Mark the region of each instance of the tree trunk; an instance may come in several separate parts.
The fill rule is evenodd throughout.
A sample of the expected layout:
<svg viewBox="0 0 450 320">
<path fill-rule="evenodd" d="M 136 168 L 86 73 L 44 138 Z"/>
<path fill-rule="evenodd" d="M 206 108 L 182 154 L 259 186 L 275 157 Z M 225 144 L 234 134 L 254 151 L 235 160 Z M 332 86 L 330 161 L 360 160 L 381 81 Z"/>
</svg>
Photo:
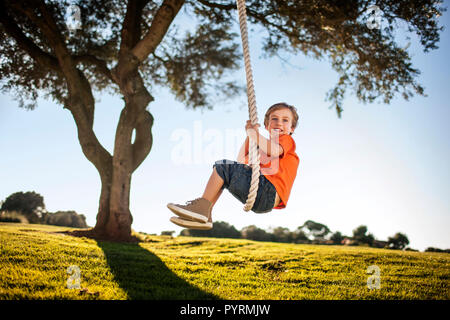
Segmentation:
<svg viewBox="0 0 450 320">
<path fill-rule="evenodd" d="M 113 156 L 111 162 L 106 163 L 98 170 L 101 178 L 102 185 L 96 225 L 93 230 L 94 237 L 117 241 L 129 241 L 133 240 L 131 233 L 132 216 L 129 207 L 129 200 L 132 174 L 142 162 L 150 152 L 152 144 L 152 137 L 151 130 L 153 123 L 153 117 L 146 109 L 147 104 L 154 99 L 145 88 L 141 77 L 136 72 L 133 77 L 124 84 L 128 89 L 123 91 L 125 98 L 125 106 L 121 113 L 116 132 Z M 135 130 L 135 142 L 131 141 L 133 132 Z"/>
<path fill-rule="evenodd" d="M 114 154 L 110 165 L 99 170 L 101 181 L 101 191 L 96 224 L 93 230 L 93 236 L 99 238 L 117 241 L 128 241 L 132 240 L 131 232 L 132 216 L 129 207 L 129 202 L 131 182 L 131 177 L 133 172 L 143 160 L 150 151 L 152 143 L 151 133 L 152 121 L 146 121 L 146 129 L 142 134 L 138 134 L 144 130 L 136 130 L 136 141 L 133 145 L 131 142 L 131 134 L 124 133 L 124 131 L 132 131 L 123 124 L 123 121 L 119 121 L 116 136 Z M 143 154 L 139 163 L 135 163 L 136 156 L 139 155 L 139 151 Z M 149 113 L 145 111 L 147 117 L 153 119 Z M 145 132 L 146 139 L 142 138 Z M 141 144 L 137 145 L 138 139 Z M 122 114 L 126 113 L 125 108 Z"/>
<path fill-rule="evenodd" d="M 116 133 L 113 159 L 112 160 L 112 172 L 109 193 L 110 197 L 108 205 L 109 209 L 108 218 L 105 225 L 105 231 L 109 238 L 116 240 L 127 240 L 131 235 L 131 229 L 132 219 L 129 207 L 129 201 L 133 158 L 132 153 L 132 145 L 131 140 L 133 128 L 131 122 L 132 115 L 130 115 L 129 106 L 125 106 L 121 114 Z"/>
<path fill-rule="evenodd" d="M 132 170 L 131 172 L 132 162 L 131 142 L 123 146 L 123 150 L 119 152 L 115 150 L 113 158 L 113 165 L 112 180 L 110 186 L 109 217 L 107 222 L 105 231 L 109 238 L 116 240 L 125 241 L 131 237 L 131 231 L 132 217 L 129 208 L 129 201 Z"/>
<path fill-rule="evenodd" d="M 109 168 L 105 168 L 105 170 L 100 173 L 101 183 L 101 191 L 98 211 L 96 219 L 96 224 L 93 230 L 96 235 L 102 238 L 106 238 L 107 233 L 106 226 L 109 218 L 110 208 L 111 191 L 112 171 L 112 166 L 109 166 Z"/>
</svg>

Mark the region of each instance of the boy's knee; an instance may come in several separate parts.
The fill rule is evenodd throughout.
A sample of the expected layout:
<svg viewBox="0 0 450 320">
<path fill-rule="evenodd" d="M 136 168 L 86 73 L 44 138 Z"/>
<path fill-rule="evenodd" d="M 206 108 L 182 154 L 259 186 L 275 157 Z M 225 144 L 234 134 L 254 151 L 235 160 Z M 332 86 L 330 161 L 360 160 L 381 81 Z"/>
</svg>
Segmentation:
<svg viewBox="0 0 450 320">
<path fill-rule="evenodd" d="M 222 177 L 221 174 L 219 174 L 215 166 L 213 168 L 213 175 L 214 175 L 222 180 L 224 179 Z"/>
</svg>

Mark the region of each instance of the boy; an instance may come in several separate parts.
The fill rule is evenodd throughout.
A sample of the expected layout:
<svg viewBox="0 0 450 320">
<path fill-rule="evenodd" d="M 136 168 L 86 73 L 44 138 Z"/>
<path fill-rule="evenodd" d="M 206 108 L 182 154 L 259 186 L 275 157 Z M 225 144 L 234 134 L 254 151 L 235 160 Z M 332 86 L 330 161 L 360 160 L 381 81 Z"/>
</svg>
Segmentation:
<svg viewBox="0 0 450 320">
<path fill-rule="evenodd" d="M 170 221 L 185 228 L 207 230 L 212 228 L 212 221 L 211 212 L 214 205 L 220 196 L 224 188 L 228 189 L 230 193 L 243 203 L 247 201 L 252 173 L 252 168 L 247 165 L 248 161 L 249 139 L 255 140 L 260 152 L 260 162 L 261 174 L 259 179 L 258 192 L 252 210 L 257 213 L 264 213 L 276 209 L 281 209 L 286 207 L 294 180 L 298 169 L 299 159 L 295 151 L 295 142 L 291 136 L 297 126 L 298 118 L 296 108 L 285 103 L 277 103 L 267 110 L 264 120 L 265 129 L 270 132 L 270 141 L 258 133 L 259 123 L 254 126 L 248 120 L 246 126 L 247 137 L 239 153 L 237 161 L 222 160 L 215 163 L 211 175 L 201 198 L 190 201 L 183 205 L 169 203 L 167 207 L 179 217 L 172 217 Z"/>
</svg>

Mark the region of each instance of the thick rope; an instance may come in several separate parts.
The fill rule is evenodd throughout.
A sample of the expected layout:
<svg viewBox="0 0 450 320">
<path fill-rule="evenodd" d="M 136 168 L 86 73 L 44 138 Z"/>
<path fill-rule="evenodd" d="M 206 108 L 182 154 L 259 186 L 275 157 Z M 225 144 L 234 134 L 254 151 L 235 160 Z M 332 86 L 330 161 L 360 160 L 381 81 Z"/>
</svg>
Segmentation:
<svg viewBox="0 0 450 320">
<path fill-rule="evenodd" d="M 247 24 L 245 0 L 237 0 L 237 4 L 239 19 L 241 36 L 243 48 L 245 68 L 247 84 L 247 90 L 249 115 L 252 125 L 256 125 L 258 123 L 258 119 L 255 94 L 253 83 L 252 71 L 251 66 L 248 39 Z M 244 209 L 245 211 L 249 211 L 253 206 L 257 194 L 260 174 L 260 157 L 256 142 L 252 139 L 250 139 L 249 148 L 249 163 L 252 167 L 252 175 L 249 193 Z"/>
</svg>

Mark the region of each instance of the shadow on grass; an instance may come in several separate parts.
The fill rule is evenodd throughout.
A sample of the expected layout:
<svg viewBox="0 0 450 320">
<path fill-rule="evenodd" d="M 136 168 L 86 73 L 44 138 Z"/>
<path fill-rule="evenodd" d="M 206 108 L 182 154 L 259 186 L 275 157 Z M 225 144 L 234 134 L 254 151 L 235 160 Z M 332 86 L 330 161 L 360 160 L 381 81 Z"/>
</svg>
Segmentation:
<svg viewBox="0 0 450 320">
<path fill-rule="evenodd" d="M 107 262 L 114 277 L 117 282 L 122 289 L 127 292 L 129 299 L 136 300 L 157 300 L 161 299 L 168 300 L 216 299 L 220 299 L 215 295 L 208 293 L 190 284 L 176 275 L 154 254 L 135 243 L 119 243 L 100 241 L 96 241 L 105 254 Z"/>
</svg>

